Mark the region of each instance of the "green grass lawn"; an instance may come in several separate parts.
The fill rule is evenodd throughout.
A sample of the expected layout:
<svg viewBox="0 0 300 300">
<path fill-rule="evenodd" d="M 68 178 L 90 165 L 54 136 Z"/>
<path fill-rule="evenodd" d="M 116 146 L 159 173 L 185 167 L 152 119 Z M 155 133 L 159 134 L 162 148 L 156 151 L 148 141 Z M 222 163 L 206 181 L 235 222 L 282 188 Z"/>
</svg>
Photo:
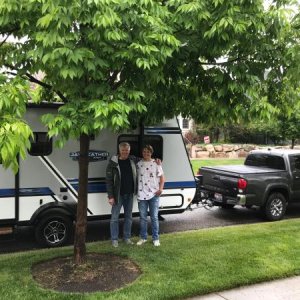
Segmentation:
<svg viewBox="0 0 300 300">
<path fill-rule="evenodd" d="M 89 252 L 108 253 L 116 254 L 130 258 L 139 265 L 143 273 L 135 282 L 121 289 L 111 292 L 100 292 L 88 294 L 74 294 L 60 293 L 43 289 L 36 284 L 31 275 L 31 266 L 35 263 L 60 256 L 72 255 L 72 247 L 53 249 L 47 249 L 11 254 L 0 255 L 0 299 L 29 299 L 57 299 L 61 300 L 78 299 L 183 299 L 187 297 L 209 293 L 244 285 L 300 274 L 300 219 L 291 219 L 277 222 L 243 225 L 198 230 L 180 233 L 165 234 L 161 235 L 161 247 L 154 248 L 150 242 L 141 247 L 120 244 L 119 248 L 112 248 L 109 241 L 90 243 L 87 247 Z"/>
<path fill-rule="evenodd" d="M 191 160 L 191 163 L 193 168 L 194 174 L 196 174 L 199 168 L 203 167 L 204 166 L 210 166 L 229 165 L 234 165 L 243 164 L 245 159 L 243 158 L 234 159 L 230 159 L 226 158 L 222 159 L 216 158 L 218 159 L 211 158 L 209 159 L 195 159 Z"/>
</svg>

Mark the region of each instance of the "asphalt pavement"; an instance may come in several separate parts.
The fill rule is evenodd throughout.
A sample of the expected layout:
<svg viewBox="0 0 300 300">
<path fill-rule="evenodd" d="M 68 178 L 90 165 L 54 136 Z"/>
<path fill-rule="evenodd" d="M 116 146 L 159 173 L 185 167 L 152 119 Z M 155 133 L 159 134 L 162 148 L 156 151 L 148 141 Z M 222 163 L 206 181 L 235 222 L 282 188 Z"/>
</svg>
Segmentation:
<svg viewBox="0 0 300 300">
<path fill-rule="evenodd" d="M 160 222 L 160 233 L 167 233 L 191 230 L 195 230 L 205 228 L 254 223 L 264 222 L 260 210 L 256 208 L 249 209 L 241 207 L 236 207 L 233 209 L 223 209 L 218 207 L 214 207 L 209 210 L 203 208 L 197 208 L 192 211 L 188 210 L 180 214 L 176 214 L 164 215 L 165 220 Z M 0 254 L 38 249 L 42 248 L 36 242 L 34 238 L 34 232 L 32 228 L 28 227 L 20 227 L 14 235 L 8 236 L 0 236 Z M 110 239 L 109 220 L 99 220 L 99 221 L 88 222 L 87 233 L 87 242 L 106 240 Z M 289 206 L 285 218 L 300 218 L 300 204 L 297 205 Z M 132 230 L 133 236 L 138 236 L 139 232 L 139 218 L 136 216 L 133 220 L 133 225 Z M 120 226 L 124 225 L 122 224 L 122 220 L 120 220 Z"/>
</svg>

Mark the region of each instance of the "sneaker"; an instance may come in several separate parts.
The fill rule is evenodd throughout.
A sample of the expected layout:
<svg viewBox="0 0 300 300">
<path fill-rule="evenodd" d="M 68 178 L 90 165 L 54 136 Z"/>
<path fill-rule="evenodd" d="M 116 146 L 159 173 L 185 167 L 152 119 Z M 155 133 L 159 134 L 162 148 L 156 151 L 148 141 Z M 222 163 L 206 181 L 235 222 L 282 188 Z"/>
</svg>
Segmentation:
<svg viewBox="0 0 300 300">
<path fill-rule="evenodd" d="M 125 239 L 124 241 L 126 245 L 133 245 L 134 244 L 131 239 Z"/>
<path fill-rule="evenodd" d="M 145 239 L 140 239 L 137 243 L 138 246 L 140 246 L 146 243 L 148 241 Z"/>
<path fill-rule="evenodd" d="M 153 243 L 153 245 L 157 247 L 160 246 L 160 241 L 158 240 L 154 240 Z"/>
<path fill-rule="evenodd" d="M 119 247 L 118 246 L 118 240 L 112 240 L 112 246 L 115 248 Z"/>
</svg>

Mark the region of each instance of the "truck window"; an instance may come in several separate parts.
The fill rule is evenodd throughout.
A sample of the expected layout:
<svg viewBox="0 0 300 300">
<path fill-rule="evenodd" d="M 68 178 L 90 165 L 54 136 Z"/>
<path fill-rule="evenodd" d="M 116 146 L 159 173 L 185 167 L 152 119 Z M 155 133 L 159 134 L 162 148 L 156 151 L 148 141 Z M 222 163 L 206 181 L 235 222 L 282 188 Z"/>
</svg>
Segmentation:
<svg viewBox="0 0 300 300">
<path fill-rule="evenodd" d="M 45 132 L 33 132 L 34 136 L 32 140 L 31 141 L 31 147 L 28 152 L 30 155 L 35 156 L 46 156 L 52 153 L 52 139 L 53 138 L 49 139 L 47 133 Z"/>
<path fill-rule="evenodd" d="M 118 144 L 122 142 L 127 142 L 130 144 L 131 148 L 130 154 L 139 157 L 141 157 L 141 150 L 144 145 L 148 145 L 148 144 L 152 146 L 154 150 L 154 152 L 152 156 L 154 158 L 158 158 L 162 160 L 163 160 L 163 140 L 161 136 L 157 135 L 145 135 L 142 140 L 140 140 L 140 136 L 136 135 L 120 135 L 118 139 Z"/>
<path fill-rule="evenodd" d="M 296 172 L 300 172 L 300 156 L 289 156 L 290 166 L 291 164 L 291 170 Z"/>
<path fill-rule="evenodd" d="M 285 163 L 283 157 L 274 155 L 264 154 L 263 153 L 259 154 L 255 153 L 257 154 L 249 154 L 245 161 L 245 165 L 251 166 L 255 166 L 271 168 L 274 169 L 285 170 Z"/>
</svg>

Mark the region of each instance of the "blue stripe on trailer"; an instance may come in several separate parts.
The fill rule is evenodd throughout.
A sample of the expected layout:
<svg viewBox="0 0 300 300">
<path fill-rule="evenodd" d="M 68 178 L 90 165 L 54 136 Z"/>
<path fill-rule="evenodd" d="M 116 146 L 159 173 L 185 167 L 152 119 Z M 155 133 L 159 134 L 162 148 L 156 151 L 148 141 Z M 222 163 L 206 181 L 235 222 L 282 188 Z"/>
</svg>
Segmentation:
<svg viewBox="0 0 300 300">
<path fill-rule="evenodd" d="M 181 129 L 177 127 L 155 127 L 147 126 L 149 127 L 145 127 L 144 129 L 146 133 L 166 134 L 181 134 Z"/>
<path fill-rule="evenodd" d="M 14 197 L 15 195 L 15 189 L 0 189 L 0 197 Z"/>
<path fill-rule="evenodd" d="M 19 191 L 19 195 L 24 197 L 33 196 L 45 196 L 49 195 L 53 196 L 54 194 L 52 190 L 50 188 L 46 187 L 41 187 L 39 188 L 21 188 Z M 179 182 L 165 182 L 164 189 L 172 189 L 191 188 L 195 188 L 197 184 L 193 181 L 181 181 Z M 105 182 L 101 181 L 103 182 L 92 182 L 88 183 L 88 193 L 103 193 L 107 192 L 106 186 Z M 15 195 L 15 189 L 0 189 L 0 197 L 14 197 Z M 72 180 L 73 182 L 71 183 L 74 188 L 78 191 L 78 180 Z"/>
<path fill-rule="evenodd" d="M 88 183 L 88 193 L 102 193 L 107 191 L 106 188 L 106 184 L 102 182 L 103 183 L 97 182 L 99 183 L 92 182 L 94 183 Z M 73 188 L 77 191 L 78 191 L 79 187 L 78 181 L 77 183 L 71 183 Z"/>
<path fill-rule="evenodd" d="M 54 195 L 53 191 L 50 188 L 46 187 L 42 187 L 38 188 L 20 188 L 19 191 L 19 196 L 24 196 L 22 197 L 31 196 L 39 196 Z M 15 197 L 15 189 L 0 189 L 0 197 Z"/>
<path fill-rule="evenodd" d="M 192 188 L 196 188 L 196 184 L 195 181 L 181 181 L 179 182 L 165 182 L 164 187 L 164 189 L 173 189 Z M 107 192 L 106 186 L 105 182 L 89 182 L 88 185 L 88 193 L 102 193 Z M 79 184 L 78 186 L 78 181 L 72 180 L 72 183 L 71 183 L 74 189 L 75 189 L 78 191 Z"/>
<path fill-rule="evenodd" d="M 164 189 L 168 189 L 185 188 L 196 188 L 196 182 L 194 181 L 183 181 L 177 182 L 177 181 L 175 182 L 165 182 L 164 187 Z"/>
<path fill-rule="evenodd" d="M 159 134 L 181 134 L 181 131 L 180 130 L 174 131 L 158 129 L 146 129 L 145 131 L 146 133 Z"/>
</svg>

